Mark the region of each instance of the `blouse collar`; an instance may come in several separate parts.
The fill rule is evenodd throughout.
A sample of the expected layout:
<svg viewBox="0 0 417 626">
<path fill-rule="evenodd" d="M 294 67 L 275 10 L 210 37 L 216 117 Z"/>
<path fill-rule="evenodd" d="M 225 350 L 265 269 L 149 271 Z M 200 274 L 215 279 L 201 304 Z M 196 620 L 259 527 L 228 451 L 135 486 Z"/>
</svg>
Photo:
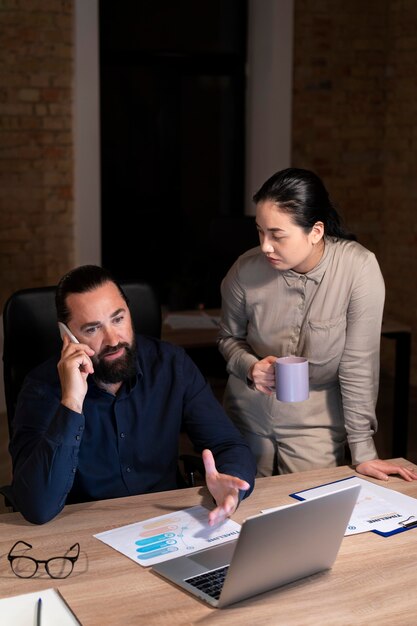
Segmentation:
<svg viewBox="0 0 417 626">
<path fill-rule="evenodd" d="M 317 284 L 320 283 L 329 264 L 330 256 L 330 251 L 335 244 L 335 239 L 324 238 L 325 246 L 324 252 L 319 262 L 313 269 L 306 273 L 302 274 L 291 269 L 281 272 L 288 286 L 294 286 L 300 279 L 304 282 L 310 280 Z"/>
</svg>

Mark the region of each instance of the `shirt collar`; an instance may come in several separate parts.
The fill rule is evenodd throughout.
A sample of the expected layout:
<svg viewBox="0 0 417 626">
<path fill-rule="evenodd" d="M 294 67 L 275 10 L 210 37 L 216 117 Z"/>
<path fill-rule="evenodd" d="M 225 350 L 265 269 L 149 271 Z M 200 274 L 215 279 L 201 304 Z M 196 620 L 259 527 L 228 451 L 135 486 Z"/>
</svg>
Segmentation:
<svg viewBox="0 0 417 626">
<path fill-rule="evenodd" d="M 330 248 L 334 245 L 329 239 L 325 238 L 325 248 L 324 253 L 319 263 L 310 271 L 304 274 L 301 274 L 293 270 L 287 270 L 281 273 L 288 286 L 293 286 L 301 279 L 305 281 L 310 280 L 317 284 L 320 283 L 327 268 L 329 263 L 329 256 Z"/>
</svg>

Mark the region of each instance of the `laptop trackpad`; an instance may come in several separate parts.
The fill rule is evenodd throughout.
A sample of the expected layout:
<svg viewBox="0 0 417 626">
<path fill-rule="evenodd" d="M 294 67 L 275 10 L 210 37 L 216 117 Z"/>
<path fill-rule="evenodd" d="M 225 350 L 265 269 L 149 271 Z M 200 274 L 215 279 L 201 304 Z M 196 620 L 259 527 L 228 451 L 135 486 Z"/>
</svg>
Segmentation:
<svg viewBox="0 0 417 626">
<path fill-rule="evenodd" d="M 192 554 L 188 555 L 187 559 L 201 565 L 209 570 L 230 564 L 237 541 L 232 541 Z"/>
</svg>

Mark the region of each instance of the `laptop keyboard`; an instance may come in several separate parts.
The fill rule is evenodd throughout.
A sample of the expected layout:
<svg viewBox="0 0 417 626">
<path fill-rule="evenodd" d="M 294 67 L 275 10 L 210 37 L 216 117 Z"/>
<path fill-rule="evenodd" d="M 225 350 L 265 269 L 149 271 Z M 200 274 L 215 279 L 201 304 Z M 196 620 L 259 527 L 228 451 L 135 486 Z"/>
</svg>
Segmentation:
<svg viewBox="0 0 417 626">
<path fill-rule="evenodd" d="M 195 587 L 215 599 L 219 599 L 224 582 L 229 567 L 228 565 L 218 569 L 209 571 L 199 575 L 187 579 L 184 581 Z"/>
</svg>

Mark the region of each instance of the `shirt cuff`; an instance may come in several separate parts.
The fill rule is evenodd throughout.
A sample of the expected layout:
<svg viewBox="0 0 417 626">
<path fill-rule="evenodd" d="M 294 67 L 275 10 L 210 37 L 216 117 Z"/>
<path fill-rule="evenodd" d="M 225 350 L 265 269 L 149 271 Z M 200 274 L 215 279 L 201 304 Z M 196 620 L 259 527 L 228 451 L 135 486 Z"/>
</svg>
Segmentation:
<svg viewBox="0 0 417 626">
<path fill-rule="evenodd" d="M 60 404 L 57 410 L 54 421 L 53 419 L 47 431 L 47 436 L 58 444 L 64 445 L 79 446 L 80 445 L 85 425 L 85 418 L 83 414 L 77 413 Z"/>
<path fill-rule="evenodd" d="M 362 442 L 354 443 L 349 444 L 352 460 L 352 464 L 355 466 L 363 462 L 377 459 L 378 456 L 374 442 L 372 438 L 370 438 Z"/>
<path fill-rule="evenodd" d="M 254 355 L 249 353 L 245 353 L 236 360 L 230 368 L 228 368 L 229 373 L 232 373 L 242 380 L 246 382 L 248 379 L 247 375 L 252 366 L 260 360 Z"/>
</svg>

